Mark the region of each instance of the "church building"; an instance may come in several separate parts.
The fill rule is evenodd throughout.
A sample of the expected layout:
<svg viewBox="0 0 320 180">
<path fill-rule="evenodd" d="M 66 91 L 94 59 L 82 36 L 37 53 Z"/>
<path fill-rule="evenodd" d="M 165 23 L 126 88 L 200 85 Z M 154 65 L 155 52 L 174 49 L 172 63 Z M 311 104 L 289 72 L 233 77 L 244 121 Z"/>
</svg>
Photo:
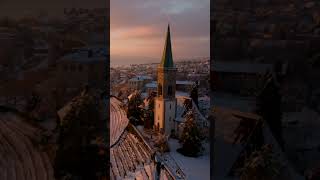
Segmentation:
<svg viewBox="0 0 320 180">
<path fill-rule="evenodd" d="M 185 121 L 185 116 L 187 112 L 192 111 L 197 123 L 200 127 L 208 127 L 208 123 L 205 117 L 201 114 L 199 110 L 191 98 L 180 94 L 176 93 L 177 89 L 177 84 L 176 77 L 177 69 L 174 64 L 173 60 L 171 42 L 170 26 L 168 25 L 165 44 L 161 62 L 157 68 L 157 96 L 154 103 L 154 129 L 167 135 L 174 135 L 179 136 L 183 129 L 183 125 Z"/>
<path fill-rule="evenodd" d="M 170 32 L 170 27 L 168 24 L 168 28 L 166 36 L 166 40 L 163 53 L 162 59 L 157 69 L 157 78 L 158 76 L 157 85 L 157 96 L 155 100 L 155 106 L 154 127 L 158 130 L 163 132 L 166 134 L 170 134 L 174 129 L 174 123 L 176 115 L 176 109 L 177 101 L 175 96 L 176 92 L 176 75 L 177 69 L 174 64 L 173 61 Z"/>
</svg>

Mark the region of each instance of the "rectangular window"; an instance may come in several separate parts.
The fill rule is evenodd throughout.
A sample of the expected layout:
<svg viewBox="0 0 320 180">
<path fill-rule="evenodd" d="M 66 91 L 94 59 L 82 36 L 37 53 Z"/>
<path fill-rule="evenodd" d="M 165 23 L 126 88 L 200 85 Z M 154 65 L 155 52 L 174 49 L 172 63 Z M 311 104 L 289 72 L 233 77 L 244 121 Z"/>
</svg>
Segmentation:
<svg viewBox="0 0 320 180">
<path fill-rule="evenodd" d="M 168 86 L 168 95 L 171 96 L 173 95 L 172 88 L 172 86 Z"/>
<path fill-rule="evenodd" d="M 161 96 L 162 94 L 162 86 L 159 82 L 158 87 L 158 96 Z"/>
</svg>

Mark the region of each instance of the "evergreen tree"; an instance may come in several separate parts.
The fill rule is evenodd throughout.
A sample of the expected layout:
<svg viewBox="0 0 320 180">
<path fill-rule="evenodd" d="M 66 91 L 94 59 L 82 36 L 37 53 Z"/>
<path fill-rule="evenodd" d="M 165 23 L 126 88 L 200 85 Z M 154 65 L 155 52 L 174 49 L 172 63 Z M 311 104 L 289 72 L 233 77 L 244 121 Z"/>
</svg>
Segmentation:
<svg viewBox="0 0 320 180">
<path fill-rule="evenodd" d="M 157 147 L 161 153 L 169 152 L 170 150 L 168 142 L 168 137 L 164 134 L 160 134 L 157 138 L 156 142 L 155 143 L 155 147 Z"/>
<path fill-rule="evenodd" d="M 146 110 L 145 111 L 145 115 L 144 122 L 145 128 L 150 129 L 154 123 L 154 106 L 156 94 L 150 94 L 148 98 L 147 97 L 148 105 L 148 106 Z"/>
<path fill-rule="evenodd" d="M 185 107 L 185 111 L 183 112 L 182 116 L 185 116 L 191 109 L 192 111 L 192 101 L 189 99 L 185 99 L 183 103 L 184 107 Z"/>
<path fill-rule="evenodd" d="M 200 130 L 195 122 L 194 112 L 193 111 L 189 111 L 189 112 L 186 116 L 186 120 L 184 124 L 184 128 L 182 134 L 180 138 L 180 142 L 182 146 L 182 147 L 177 150 L 177 151 L 186 156 L 195 157 L 197 157 L 202 150 L 203 150 L 202 143 L 203 138 L 201 134 Z"/>
<path fill-rule="evenodd" d="M 99 149 L 96 145 L 92 145 L 90 142 L 97 137 L 99 130 L 98 130 L 101 126 L 101 118 L 99 115 L 99 110 L 96 104 L 96 97 L 90 94 L 84 93 L 74 99 L 70 105 L 70 110 L 67 111 L 65 116 L 60 121 L 59 128 L 58 149 L 56 153 L 55 162 L 54 161 L 56 177 L 60 178 L 66 174 L 70 174 L 74 177 L 79 176 L 85 179 L 96 179 L 96 174 L 104 163 L 102 157 L 98 155 Z"/>
<path fill-rule="evenodd" d="M 138 92 L 134 92 L 136 93 L 133 93 L 131 98 L 129 100 L 128 104 L 127 117 L 130 119 L 134 119 L 139 121 L 137 122 L 133 122 L 134 124 L 139 123 L 144 116 L 144 112 L 141 106 L 143 102 L 141 96 L 142 95 Z"/>
<path fill-rule="evenodd" d="M 282 168 L 284 167 L 279 159 L 274 153 L 272 150 L 272 146 L 270 145 L 265 145 L 259 150 L 252 153 L 245 161 L 245 163 L 243 167 L 239 169 L 240 180 L 278 180 L 282 179 L 281 176 L 283 172 L 282 173 Z"/>
</svg>

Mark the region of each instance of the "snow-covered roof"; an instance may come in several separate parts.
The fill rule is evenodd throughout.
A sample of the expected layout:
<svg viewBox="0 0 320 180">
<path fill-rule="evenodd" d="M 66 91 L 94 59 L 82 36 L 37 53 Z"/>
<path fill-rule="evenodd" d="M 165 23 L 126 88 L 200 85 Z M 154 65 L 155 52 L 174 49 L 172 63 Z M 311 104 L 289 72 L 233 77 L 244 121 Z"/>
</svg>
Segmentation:
<svg viewBox="0 0 320 180">
<path fill-rule="evenodd" d="M 129 121 L 124 110 L 121 108 L 122 104 L 120 101 L 113 97 L 110 100 L 110 160 L 111 164 L 110 171 L 112 179 L 141 179 L 145 180 L 154 179 L 155 171 L 155 166 L 151 159 L 152 151 L 150 147 L 144 142 L 146 141 L 141 140 L 139 134 L 136 129 L 132 125 L 132 132 L 125 129 L 129 125 Z"/>
<path fill-rule="evenodd" d="M 157 84 L 154 80 L 153 82 L 149 83 L 148 83 L 144 86 L 147 88 L 157 88 Z"/>
<path fill-rule="evenodd" d="M 110 164 L 111 162 L 110 173 L 111 179 L 127 179 L 148 180 L 152 180 L 156 179 L 156 166 L 153 158 L 152 157 L 153 151 L 152 149 L 143 138 L 141 134 L 138 129 L 131 125 L 126 117 L 125 112 L 121 109 L 122 104 L 120 101 L 113 97 L 110 100 L 110 142 L 111 145 L 110 150 Z M 166 168 L 161 169 L 161 179 L 172 179 L 172 175 L 168 172 L 170 172 L 167 167 L 168 164 L 164 163 Z M 130 127 L 127 130 L 128 125 Z"/>
<path fill-rule="evenodd" d="M 148 80 L 152 80 L 152 77 L 148 76 L 139 76 L 141 75 L 135 77 L 130 79 L 129 81 L 141 81 Z"/>
<path fill-rule="evenodd" d="M 111 167 L 110 171 L 112 179 L 139 179 L 146 180 L 153 179 L 155 174 L 155 168 L 154 163 L 150 160 L 151 155 L 151 151 L 147 149 L 143 144 L 143 142 L 139 141 L 135 135 L 131 133 L 127 133 L 122 137 L 122 141 L 110 149 L 110 155 Z"/>
<path fill-rule="evenodd" d="M 191 100 L 192 102 L 192 109 L 195 114 L 193 115 L 195 115 L 198 122 L 207 122 L 207 120 L 202 114 L 199 110 L 195 103 L 194 102 L 190 97 L 184 96 L 177 96 L 176 94 L 177 103 L 176 120 L 176 121 L 181 122 L 185 121 L 185 113 L 187 110 L 187 106 L 186 108 L 185 101 L 187 100 Z"/>
<path fill-rule="evenodd" d="M 123 133 L 129 122 L 128 117 L 127 119 L 126 112 L 121 108 L 121 104 L 123 104 L 118 100 L 116 98 L 112 97 L 110 100 L 110 142 L 111 146 L 117 142 L 121 135 Z"/>
<path fill-rule="evenodd" d="M 179 91 L 176 91 L 176 97 L 188 97 L 191 95 L 187 92 Z"/>
<path fill-rule="evenodd" d="M 54 180 L 53 168 L 47 153 L 44 152 L 36 142 L 40 142 L 41 137 L 45 132 L 41 129 L 28 123 L 24 117 L 15 112 L 1 112 L 0 117 L 0 135 L 1 149 L 0 154 L 1 160 L 0 167 L 1 171 L 0 175 L 0 179 L 30 179 Z"/>
</svg>

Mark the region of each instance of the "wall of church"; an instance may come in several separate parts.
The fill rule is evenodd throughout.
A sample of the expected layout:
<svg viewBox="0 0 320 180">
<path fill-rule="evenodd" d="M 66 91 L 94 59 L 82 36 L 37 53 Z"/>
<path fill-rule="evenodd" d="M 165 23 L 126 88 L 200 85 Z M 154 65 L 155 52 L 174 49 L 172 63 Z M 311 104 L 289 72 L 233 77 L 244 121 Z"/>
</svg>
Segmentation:
<svg viewBox="0 0 320 180">
<path fill-rule="evenodd" d="M 155 128 L 160 130 L 163 129 L 166 134 L 170 134 L 172 130 L 176 129 L 175 128 L 174 126 L 174 122 L 176 111 L 176 101 L 174 100 L 170 100 L 156 99 L 155 102 L 155 114 L 154 118 L 155 118 L 154 122 L 154 126 Z"/>
<path fill-rule="evenodd" d="M 171 130 L 175 130 L 174 123 L 176 108 L 176 102 L 175 100 L 171 100 L 169 101 L 165 101 L 165 130 L 166 134 L 169 134 L 173 131 Z"/>
<path fill-rule="evenodd" d="M 164 105 L 163 100 L 156 98 L 155 101 L 155 107 L 154 126 L 156 130 L 159 130 L 164 128 L 164 120 L 163 122 L 164 116 L 163 118 L 164 112 Z"/>
<path fill-rule="evenodd" d="M 173 91 L 172 90 L 172 95 L 173 99 L 175 97 L 176 85 L 176 69 L 168 69 L 158 68 L 158 84 L 161 84 L 162 86 L 162 92 L 164 96 L 164 98 L 167 98 L 168 96 L 168 86 L 171 86 Z"/>
</svg>

